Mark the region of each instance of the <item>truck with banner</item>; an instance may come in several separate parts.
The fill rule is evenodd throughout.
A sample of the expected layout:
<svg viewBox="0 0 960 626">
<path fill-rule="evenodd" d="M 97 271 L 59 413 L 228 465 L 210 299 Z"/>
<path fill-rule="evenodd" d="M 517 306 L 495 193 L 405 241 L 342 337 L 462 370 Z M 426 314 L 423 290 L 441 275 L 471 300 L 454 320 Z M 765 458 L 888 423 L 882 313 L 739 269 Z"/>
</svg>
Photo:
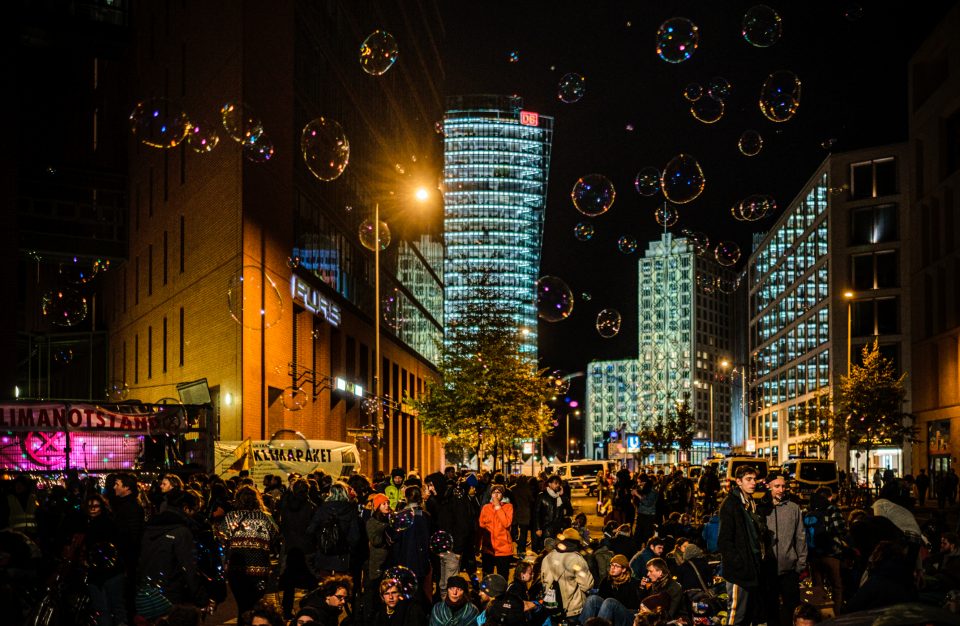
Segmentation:
<svg viewBox="0 0 960 626">
<path fill-rule="evenodd" d="M 190 467 L 205 471 L 212 466 L 213 413 L 210 405 L 157 404 L 131 403 L 116 404 L 85 402 L 21 402 L 0 405 L 0 472 L 63 472 L 69 470 L 104 472 L 145 469 L 166 470 Z"/>
</svg>

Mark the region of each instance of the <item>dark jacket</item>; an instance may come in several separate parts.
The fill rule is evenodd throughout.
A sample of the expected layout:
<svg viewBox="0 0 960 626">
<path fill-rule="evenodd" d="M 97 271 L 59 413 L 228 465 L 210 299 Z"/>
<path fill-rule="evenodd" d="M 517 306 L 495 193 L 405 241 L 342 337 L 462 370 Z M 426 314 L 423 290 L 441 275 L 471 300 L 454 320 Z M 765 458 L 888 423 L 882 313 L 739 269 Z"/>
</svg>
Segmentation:
<svg viewBox="0 0 960 626">
<path fill-rule="evenodd" d="M 374 626 L 423 626 L 427 624 L 428 618 L 418 603 L 410 600 L 400 601 L 392 615 L 387 614 L 385 605 L 381 604 L 375 614 L 371 623 Z"/>
<path fill-rule="evenodd" d="M 566 501 L 561 497 L 559 506 L 556 498 L 552 496 L 546 489 L 538 495 L 536 505 L 536 529 L 543 531 L 544 537 L 553 536 L 563 531 L 569 524 L 569 516 L 573 510 L 568 510 Z"/>
<path fill-rule="evenodd" d="M 713 580 L 712 571 L 705 556 L 686 560 L 679 566 L 677 579 L 684 591 L 703 589 L 700 578 L 709 587 Z M 700 577 L 696 576 L 699 571 Z"/>
<path fill-rule="evenodd" d="M 527 477 L 520 477 L 517 483 L 512 490 L 512 497 L 511 502 L 514 508 L 514 524 L 521 526 L 530 526 L 532 519 L 532 512 L 534 501 L 534 497 L 528 482 Z"/>
<path fill-rule="evenodd" d="M 723 577 L 726 581 L 742 587 L 753 587 L 759 584 L 759 573 L 762 554 L 761 547 L 761 533 L 756 513 L 752 513 L 745 507 L 741 489 L 735 488 L 721 503 L 719 515 L 720 519 L 718 546 L 721 557 Z"/>
<path fill-rule="evenodd" d="M 187 517 L 180 511 L 170 508 L 155 515 L 146 526 L 143 537 L 138 573 L 141 580 L 147 579 L 162 586 L 165 597 L 174 604 L 183 603 L 194 603 L 202 599 L 200 580 L 197 575 L 197 563 L 194 551 L 194 540 Z"/>
<path fill-rule="evenodd" d="M 343 546 L 339 554 L 324 554 L 319 551 L 315 552 L 311 564 L 315 571 L 328 571 L 346 573 L 350 572 L 350 563 L 351 553 L 357 546 L 361 538 L 361 532 L 359 526 L 359 516 L 357 512 L 355 503 L 344 500 L 340 501 L 325 501 L 316 510 L 310 523 L 307 528 L 307 533 L 314 538 L 328 519 L 336 518 Z"/>
<path fill-rule="evenodd" d="M 369 543 L 369 553 L 367 569 L 367 579 L 371 581 L 379 580 L 390 554 L 390 547 L 393 543 L 388 524 L 388 520 L 374 513 L 366 522 L 366 532 Z"/>
<path fill-rule="evenodd" d="M 144 510 L 137 500 L 136 494 L 123 497 L 119 497 L 112 500 L 113 518 L 117 528 L 117 546 L 120 551 L 128 570 L 135 570 L 139 556 L 145 523 Z"/>
<path fill-rule="evenodd" d="M 635 610 L 640 606 L 641 594 L 638 581 L 632 577 L 622 585 L 616 586 L 608 576 L 600 584 L 598 590 L 598 595 L 605 599 L 615 598 L 628 609 Z"/>
<path fill-rule="evenodd" d="M 314 516 L 317 508 L 305 493 L 294 494 L 290 493 L 282 499 L 280 507 L 280 521 L 279 526 L 281 535 L 283 539 L 283 550 L 288 554 L 296 550 L 309 554 L 315 551 L 315 544 L 313 534 L 307 531 Z"/>
<path fill-rule="evenodd" d="M 416 576 L 418 581 L 422 584 L 430 569 L 430 554 L 429 550 L 430 532 L 430 519 L 419 506 L 410 504 L 406 508 L 414 510 L 413 524 L 408 528 L 399 532 L 391 551 L 393 563 L 401 564 L 409 568 Z"/>
</svg>

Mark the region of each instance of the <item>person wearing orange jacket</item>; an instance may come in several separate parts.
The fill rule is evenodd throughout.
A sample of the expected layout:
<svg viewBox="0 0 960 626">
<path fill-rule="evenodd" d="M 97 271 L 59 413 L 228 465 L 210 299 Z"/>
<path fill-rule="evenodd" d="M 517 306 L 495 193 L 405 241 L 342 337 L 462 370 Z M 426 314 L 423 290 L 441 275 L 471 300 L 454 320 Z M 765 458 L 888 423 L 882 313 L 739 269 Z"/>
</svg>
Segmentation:
<svg viewBox="0 0 960 626">
<path fill-rule="evenodd" d="M 484 575 L 495 573 L 507 578 L 509 574 L 511 559 L 514 553 L 514 545 L 511 533 L 511 527 L 513 520 L 513 505 L 508 502 L 504 496 L 505 490 L 503 485 L 496 484 L 491 487 L 491 501 L 481 509 L 479 522 L 481 529 L 482 570 Z"/>
</svg>

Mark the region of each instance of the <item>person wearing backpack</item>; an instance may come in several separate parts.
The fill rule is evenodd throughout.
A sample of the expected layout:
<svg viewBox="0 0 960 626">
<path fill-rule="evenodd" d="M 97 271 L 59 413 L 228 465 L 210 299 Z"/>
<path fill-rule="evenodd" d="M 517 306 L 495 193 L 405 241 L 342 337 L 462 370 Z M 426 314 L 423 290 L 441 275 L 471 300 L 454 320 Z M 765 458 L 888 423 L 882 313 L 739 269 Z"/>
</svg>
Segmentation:
<svg viewBox="0 0 960 626">
<path fill-rule="evenodd" d="M 194 538 L 189 526 L 189 521 L 184 509 L 184 493 L 180 492 L 169 500 L 167 508 L 153 516 L 147 524 L 144 532 L 138 571 L 140 586 L 152 585 L 160 588 L 165 598 L 173 604 L 204 604 L 201 582 L 197 574 L 197 564 L 194 548 Z"/>
<path fill-rule="evenodd" d="M 307 533 L 313 537 L 316 549 L 309 564 L 315 576 L 322 578 L 335 574 L 348 574 L 350 570 L 350 555 L 361 539 L 358 514 L 355 502 L 351 499 L 348 486 L 344 482 L 337 481 L 332 484 L 326 498 L 317 509 L 307 529 Z"/>
<path fill-rule="evenodd" d="M 844 539 L 847 533 L 846 524 L 840 510 L 833 502 L 834 495 L 830 487 L 821 487 L 811 496 L 810 505 L 804 516 L 811 572 L 815 586 L 823 587 L 825 580 L 829 581 L 832 592 L 834 607 L 843 607 L 843 586 L 840 566 Z"/>
<path fill-rule="evenodd" d="M 801 572 L 807 568 L 807 549 L 805 528 L 799 506 L 788 498 L 786 476 L 772 471 L 766 478 L 770 499 L 766 520 L 767 527 L 770 533 L 771 547 L 763 564 L 765 573 L 764 578 L 767 589 L 764 595 L 768 600 L 767 626 L 787 626 L 790 622 L 794 611 L 801 601 L 799 586 Z"/>
</svg>

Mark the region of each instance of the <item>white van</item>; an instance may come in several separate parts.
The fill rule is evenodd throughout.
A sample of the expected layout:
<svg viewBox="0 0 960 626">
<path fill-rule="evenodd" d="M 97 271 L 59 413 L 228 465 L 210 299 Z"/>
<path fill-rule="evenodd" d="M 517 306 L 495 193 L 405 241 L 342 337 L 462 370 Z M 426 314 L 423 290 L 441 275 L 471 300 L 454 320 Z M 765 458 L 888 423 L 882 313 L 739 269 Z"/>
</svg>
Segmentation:
<svg viewBox="0 0 960 626">
<path fill-rule="evenodd" d="M 568 483 L 572 491 L 578 490 L 586 492 L 596 481 L 596 477 L 601 470 L 613 471 L 616 465 L 614 461 L 604 460 L 582 460 L 557 465 L 553 467 L 553 473 L 559 475 L 562 480 Z"/>
</svg>

